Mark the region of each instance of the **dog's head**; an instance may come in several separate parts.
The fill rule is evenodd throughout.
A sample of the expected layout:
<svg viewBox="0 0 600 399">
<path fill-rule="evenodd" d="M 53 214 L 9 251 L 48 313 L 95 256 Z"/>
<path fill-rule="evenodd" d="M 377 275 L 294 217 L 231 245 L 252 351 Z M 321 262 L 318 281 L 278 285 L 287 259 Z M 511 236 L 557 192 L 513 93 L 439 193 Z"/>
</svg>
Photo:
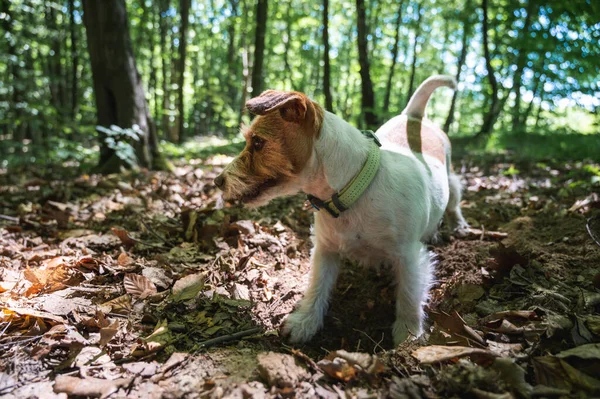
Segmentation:
<svg viewBox="0 0 600 399">
<path fill-rule="evenodd" d="M 250 126 L 242 129 L 246 142 L 245 148 L 223 171 L 215 180 L 215 184 L 224 191 L 223 198 L 229 201 L 239 200 L 250 206 L 258 206 L 266 204 L 273 198 L 297 193 L 301 187 L 300 176 L 313 152 L 313 145 L 319 134 L 323 118 L 323 109 L 302 93 L 269 90 L 247 102 L 246 106 L 249 111 L 257 116 Z"/>
</svg>

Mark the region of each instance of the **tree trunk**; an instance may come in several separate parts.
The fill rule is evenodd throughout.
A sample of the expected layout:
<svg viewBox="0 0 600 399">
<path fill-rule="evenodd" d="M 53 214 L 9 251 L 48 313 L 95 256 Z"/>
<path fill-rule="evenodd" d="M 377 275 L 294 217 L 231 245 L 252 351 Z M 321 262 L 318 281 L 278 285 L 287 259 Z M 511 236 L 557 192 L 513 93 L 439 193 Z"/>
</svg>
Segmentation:
<svg viewBox="0 0 600 399">
<path fill-rule="evenodd" d="M 402 15 L 403 1 L 400 1 L 398 7 L 396 23 L 395 28 L 395 37 L 393 46 L 391 52 L 392 63 L 389 70 L 384 100 L 384 112 L 387 112 L 389 109 L 391 93 L 393 77 L 398 55 L 400 36 L 400 29 L 402 21 Z"/>
<path fill-rule="evenodd" d="M 527 132 L 527 122 L 531 113 L 533 109 L 534 101 L 538 93 L 540 88 L 543 88 L 545 77 L 543 74 L 538 79 L 534 79 L 533 96 L 520 120 L 520 124 L 522 125 L 522 132 L 525 133 Z"/>
<path fill-rule="evenodd" d="M 378 123 L 378 119 L 375 113 L 375 100 L 372 81 L 370 74 L 370 68 L 368 56 L 368 52 L 367 33 L 368 29 L 366 25 L 366 14 L 364 0 L 356 0 L 357 16 L 357 37 L 359 58 L 361 82 L 362 108 L 364 114 L 365 122 L 367 128 L 375 128 Z"/>
<path fill-rule="evenodd" d="M 48 57 L 48 64 L 50 84 L 49 85 L 51 95 L 52 103 L 58 115 L 61 119 L 66 101 L 65 100 L 65 89 L 62 65 L 62 43 L 59 35 L 62 35 L 62 29 L 58 25 L 56 11 L 53 4 L 49 4 L 45 1 L 45 16 L 47 27 L 51 36 L 50 44 L 51 52 Z"/>
<path fill-rule="evenodd" d="M 83 0 L 84 21 L 90 58 L 99 125 L 108 128 L 113 124 L 122 128 L 131 128 L 136 124 L 141 132 L 138 140 L 132 143 L 139 165 L 151 168 L 163 168 L 165 164 L 158 151 L 156 132 L 151 118 L 148 112 L 143 86 L 135 64 L 124 0 L 104 0 L 100 2 L 93 0 Z M 114 146 L 107 139 L 106 134 L 100 133 L 101 141 L 99 171 L 106 173 L 118 171 L 122 167 L 130 167 L 120 157 Z"/>
<path fill-rule="evenodd" d="M 330 49 L 328 27 L 329 23 L 329 0 L 323 0 L 323 35 L 324 53 L 323 57 L 324 61 L 324 67 L 323 84 L 325 99 L 325 107 L 327 111 L 333 112 L 333 101 L 331 91 L 330 61 L 330 57 L 329 53 Z"/>
<path fill-rule="evenodd" d="M 250 63 L 248 46 L 246 39 L 246 28 L 248 25 L 248 7 L 245 0 L 241 0 L 242 6 L 242 21 L 241 42 L 240 46 L 242 50 L 241 59 L 242 57 L 242 71 L 243 85 L 240 108 L 238 120 L 238 126 L 242 126 L 243 116 L 246 110 L 245 106 L 251 79 L 249 67 Z"/>
<path fill-rule="evenodd" d="M 71 119 L 74 121 L 78 111 L 78 106 L 79 78 L 78 74 L 79 66 L 79 55 L 77 47 L 77 35 L 75 19 L 75 13 L 74 0 L 68 0 L 69 24 L 70 31 L 71 51 Z"/>
<path fill-rule="evenodd" d="M 268 0 L 258 0 L 255 13 L 256 13 L 255 41 L 254 58 L 254 62 L 252 72 L 252 78 L 251 85 L 253 97 L 257 96 L 263 91 L 263 69 L 265 45 L 265 40 L 267 20 L 268 10 Z"/>
<path fill-rule="evenodd" d="M 484 120 L 480 130 L 476 136 L 479 137 L 488 135 L 492 130 L 500 112 L 501 104 L 499 100 L 499 94 L 498 85 L 493 67 L 490 53 L 488 32 L 489 28 L 488 23 L 488 0 L 482 0 L 482 8 L 483 14 L 482 27 L 483 45 L 486 68 L 489 82 L 492 90 L 490 107 L 484 116 Z"/>
<path fill-rule="evenodd" d="M 166 15 L 170 7 L 170 0 L 159 0 L 160 9 L 159 14 L 160 47 L 161 51 L 162 87 L 163 94 L 162 101 L 162 127 L 164 136 L 167 137 L 170 141 L 175 142 L 177 138 L 173 136 L 173 133 L 170 127 L 169 113 L 170 109 L 170 65 L 168 55 L 170 54 L 171 50 L 167 43 L 168 33 L 168 28 L 167 21 L 165 21 Z"/>
<path fill-rule="evenodd" d="M 185 118 L 185 112 L 184 91 L 183 89 L 185 81 L 185 63 L 187 52 L 187 36 L 189 24 L 189 16 L 190 0 L 180 0 L 181 27 L 180 31 L 179 50 L 178 75 L 177 95 L 178 99 L 178 141 L 180 145 L 183 141 L 185 136 L 184 128 Z"/>
<path fill-rule="evenodd" d="M 287 79 L 292 90 L 296 90 L 296 86 L 293 79 L 292 70 L 289 60 L 289 55 L 291 51 L 290 44 L 292 36 L 292 32 L 291 28 L 292 24 L 291 19 L 292 4 L 292 0 L 287 3 L 285 22 L 286 20 L 286 29 L 283 41 L 285 48 L 283 53 L 284 69 L 284 73 Z"/>
<path fill-rule="evenodd" d="M 545 91 L 543 86 L 542 84 L 542 89 L 540 95 L 540 103 L 536 114 L 534 126 L 534 130 L 537 132 L 541 115 L 541 113 L 543 109 L 543 104 L 546 92 Z"/>
<path fill-rule="evenodd" d="M 422 4 L 418 3 L 416 13 L 417 11 L 417 17 L 414 42 L 412 52 L 413 58 L 411 64 L 411 70 L 408 89 L 406 96 L 405 104 L 407 105 L 414 91 L 416 73 L 417 51 L 418 41 L 420 37 L 422 16 L 421 13 L 421 5 Z"/>
<path fill-rule="evenodd" d="M 463 66 L 464 66 L 469 47 L 468 44 L 470 37 L 471 30 L 471 26 L 470 22 L 466 16 L 463 22 L 463 34 L 461 42 L 461 50 L 458 61 L 457 66 L 457 72 L 455 76 L 456 81 L 460 83 L 460 78 Z M 454 120 L 454 116 L 457 98 L 458 98 L 458 90 L 455 90 L 453 94 L 448 115 L 444 124 L 443 130 L 449 135 L 450 128 Z"/>
<path fill-rule="evenodd" d="M 237 80 L 237 66 L 235 61 L 236 49 L 235 44 L 237 20 L 239 13 L 238 8 L 239 0 L 230 0 L 231 11 L 230 22 L 227 29 L 228 37 L 227 66 L 228 65 L 229 78 L 227 82 L 229 97 L 233 103 L 236 103 L 237 95 L 237 88 L 239 83 Z"/>
<path fill-rule="evenodd" d="M 21 80 L 20 73 L 20 69 L 18 66 L 18 57 L 14 40 L 7 40 L 8 54 L 10 56 L 7 61 L 8 72 L 11 79 L 10 86 L 12 89 L 12 97 L 9 106 L 12 111 L 13 123 L 8 124 L 8 129 L 12 134 L 12 139 L 16 141 L 23 140 L 25 133 L 25 123 L 23 119 L 23 113 L 19 104 L 23 101 L 23 94 L 20 89 L 20 84 Z M 13 26 L 14 16 L 12 13 L 10 0 L 2 0 L 0 4 L 2 5 L 2 12 L 6 14 L 5 18 L 1 19 L 2 26 L 8 38 L 13 35 Z M 15 126 L 13 129 L 11 125 Z"/>
<path fill-rule="evenodd" d="M 513 80 L 514 82 L 515 102 L 512 114 L 512 130 L 516 131 L 520 129 L 521 114 L 520 113 L 522 78 L 523 72 L 526 62 L 526 58 L 527 54 L 526 49 L 526 45 L 521 45 L 519 49 L 517 61 L 517 68 L 515 72 Z M 526 9 L 526 14 L 523 27 L 521 31 L 522 35 L 519 39 L 527 41 L 529 37 L 529 32 L 533 14 L 535 9 L 535 0 L 529 0 Z"/>
</svg>

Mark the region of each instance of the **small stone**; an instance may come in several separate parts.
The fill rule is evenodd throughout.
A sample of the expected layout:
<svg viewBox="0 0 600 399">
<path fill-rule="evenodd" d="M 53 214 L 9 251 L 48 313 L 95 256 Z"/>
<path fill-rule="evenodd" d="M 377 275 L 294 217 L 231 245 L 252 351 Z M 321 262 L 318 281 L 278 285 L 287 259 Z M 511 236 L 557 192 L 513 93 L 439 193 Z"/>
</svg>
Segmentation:
<svg viewBox="0 0 600 399">
<path fill-rule="evenodd" d="M 255 234 L 256 230 L 252 221 L 248 220 L 241 220 L 235 222 L 231 224 L 231 228 L 237 230 L 242 234 L 248 235 L 252 235 Z"/>
<path fill-rule="evenodd" d="M 303 368 L 297 364 L 293 356 L 286 354 L 267 352 L 258 355 L 258 370 L 261 376 L 269 386 L 275 386 L 280 388 L 291 387 L 295 387 L 300 381 L 309 377 L 308 372 Z"/>
</svg>

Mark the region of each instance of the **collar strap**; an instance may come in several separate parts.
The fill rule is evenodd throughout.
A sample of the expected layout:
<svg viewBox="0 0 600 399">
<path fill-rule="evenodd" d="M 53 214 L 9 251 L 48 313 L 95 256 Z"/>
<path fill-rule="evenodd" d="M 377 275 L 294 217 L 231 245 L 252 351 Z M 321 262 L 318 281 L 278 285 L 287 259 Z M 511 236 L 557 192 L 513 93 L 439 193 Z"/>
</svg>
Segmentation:
<svg viewBox="0 0 600 399">
<path fill-rule="evenodd" d="M 324 201 L 311 195 L 306 196 L 314 209 L 318 211 L 322 209 L 326 210 L 332 217 L 337 218 L 343 212 L 351 207 L 360 197 L 370 184 L 379 169 L 381 154 L 380 150 L 381 144 L 378 139 L 372 131 L 361 131 L 363 134 L 372 139 L 367 159 L 359 172 L 343 189 L 336 193 L 328 200 Z"/>
</svg>

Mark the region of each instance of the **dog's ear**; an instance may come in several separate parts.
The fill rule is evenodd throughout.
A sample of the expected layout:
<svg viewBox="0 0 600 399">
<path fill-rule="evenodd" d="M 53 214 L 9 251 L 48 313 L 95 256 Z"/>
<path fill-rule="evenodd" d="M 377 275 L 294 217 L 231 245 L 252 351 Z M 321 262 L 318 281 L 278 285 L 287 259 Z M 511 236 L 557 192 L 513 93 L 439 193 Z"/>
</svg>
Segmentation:
<svg viewBox="0 0 600 399">
<path fill-rule="evenodd" d="M 256 115 L 264 115 L 270 112 L 278 110 L 284 120 L 299 123 L 305 118 L 307 110 L 307 98 L 304 94 L 296 92 L 288 92 L 272 90 L 267 90 L 259 96 L 249 100 L 246 104 L 246 108 L 252 113 Z"/>
</svg>

